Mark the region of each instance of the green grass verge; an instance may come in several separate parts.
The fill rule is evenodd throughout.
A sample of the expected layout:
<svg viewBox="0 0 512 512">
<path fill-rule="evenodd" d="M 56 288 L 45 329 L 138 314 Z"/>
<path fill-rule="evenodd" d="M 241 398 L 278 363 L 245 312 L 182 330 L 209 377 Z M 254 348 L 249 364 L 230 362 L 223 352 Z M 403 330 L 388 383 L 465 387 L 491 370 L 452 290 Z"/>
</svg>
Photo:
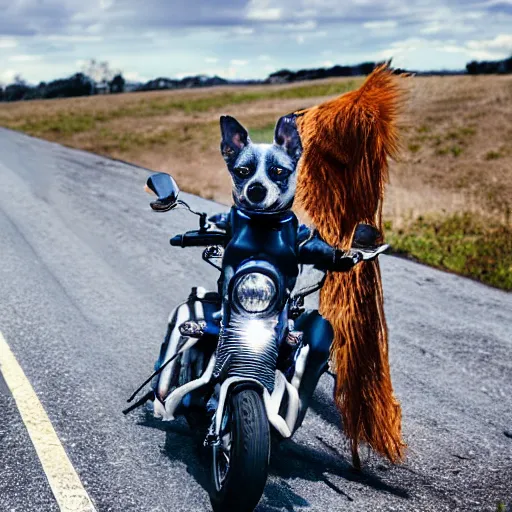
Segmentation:
<svg viewBox="0 0 512 512">
<path fill-rule="evenodd" d="M 312 97 L 320 97 L 341 94 L 354 89 L 361 82 L 357 80 L 342 81 L 344 82 L 325 83 L 301 85 L 293 87 L 269 90 L 262 86 L 260 88 L 248 91 L 238 91 L 234 90 L 193 99 L 189 99 L 185 97 L 178 97 L 165 100 L 156 99 L 151 101 L 151 110 L 156 112 L 156 116 L 174 110 L 180 110 L 186 113 L 191 113 L 202 112 L 214 109 L 219 109 L 226 106 L 264 100 L 308 99 Z"/>
<path fill-rule="evenodd" d="M 462 214 L 438 218 L 418 218 L 403 229 L 394 229 L 391 222 L 385 222 L 386 240 L 391 246 L 394 253 L 410 256 L 420 262 L 478 280 L 486 284 L 506 290 L 512 290 L 512 228 L 501 225 L 490 225 L 482 219 L 470 214 Z"/>
<path fill-rule="evenodd" d="M 200 97 L 190 98 L 181 94 L 139 98 L 135 94 L 133 104 L 101 110 L 74 112 L 60 112 L 33 119 L 15 120 L 2 122 L 0 115 L 0 125 L 15 129 L 31 135 L 43 137 L 47 135 L 71 135 L 75 133 L 86 132 L 94 129 L 97 123 L 123 118 L 142 118 L 165 115 L 175 112 L 182 112 L 188 115 L 215 110 L 219 110 L 228 106 L 254 102 L 262 100 L 271 100 L 304 99 L 342 94 L 354 89 L 361 83 L 360 79 L 346 81 L 300 85 L 275 89 L 269 89 L 263 86 L 248 90 L 237 90 L 234 86 L 231 90 L 219 92 L 213 88 L 210 93 Z"/>
<path fill-rule="evenodd" d="M 275 129 L 276 122 L 272 122 L 260 128 L 251 128 L 249 134 L 252 141 L 256 143 L 270 143 L 273 141 Z"/>
</svg>

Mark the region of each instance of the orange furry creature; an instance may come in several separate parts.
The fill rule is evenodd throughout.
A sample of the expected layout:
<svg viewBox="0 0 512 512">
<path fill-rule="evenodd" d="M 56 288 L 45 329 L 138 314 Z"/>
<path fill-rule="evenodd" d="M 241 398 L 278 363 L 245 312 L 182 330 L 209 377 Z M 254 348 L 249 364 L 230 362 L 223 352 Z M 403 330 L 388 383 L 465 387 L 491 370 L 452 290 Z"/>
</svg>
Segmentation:
<svg viewBox="0 0 512 512">
<path fill-rule="evenodd" d="M 341 249 L 350 248 L 355 227 L 359 223 L 372 224 L 382 231 L 382 206 L 384 187 L 388 174 L 388 157 L 396 156 L 398 149 L 398 137 L 396 121 L 401 99 L 400 79 L 385 66 L 381 66 L 371 74 L 360 88 L 318 106 L 296 112 L 296 120 L 303 147 L 297 183 L 297 199 L 300 206 L 306 211 L 323 239 L 331 245 Z M 379 265 L 376 260 L 357 267 L 347 273 L 330 272 L 320 294 L 320 312 L 332 324 L 335 334 L 331 350 L 331 361 L 336 373 L 335 401 L 341 413 L 345 432 L 350 440 L 354 467 L 361 467 L 357 448 L 360 442 L 366 442 L 376 451 L 395 463 L 402 459 L 405 447 L 401 434 L 401 408 L 393 393 L 388 357 L 388 336 L 383 307 L 383 294 Z"/>
</svg>

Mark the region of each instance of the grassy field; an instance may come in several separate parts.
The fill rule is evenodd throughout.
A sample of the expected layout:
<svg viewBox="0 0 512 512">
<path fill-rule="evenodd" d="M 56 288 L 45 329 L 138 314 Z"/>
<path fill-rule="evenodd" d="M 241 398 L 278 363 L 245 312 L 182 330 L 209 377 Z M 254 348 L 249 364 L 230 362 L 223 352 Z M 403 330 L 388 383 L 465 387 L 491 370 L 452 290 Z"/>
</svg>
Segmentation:
<svg viewBox="0 0 512 512">
<path fill-rule="evenodd" d="M 512 290 L 512 102 L 512 76 L 457 76 L 453 77 L 417 77 L 408 79 L 409 99 L 401 122 L 403 149 L 400 159 L 391 165 L 391 175 L 384 206 L 387 236 L 396 251 L 431 265 L 465 275 L 504 289 Z M 238 118 L 249 130 L 253 140 L 271 142 L 275 122 L 279 116 L 296 109 L 310 106 L 357 87 L 363 80 L 357 79 L 334 79 L 278 86 L 224 87 L 210 89 L 135 93 L 111 96 L 24 102 L 0 105 L 0 125 L 70 146 L 129 161 L 157 170 L 170 172 L 184 190 L 228 204 L 230 200 L 230 180 L 219 152 L 218 115 L 228 113 Z"/>
</svg>

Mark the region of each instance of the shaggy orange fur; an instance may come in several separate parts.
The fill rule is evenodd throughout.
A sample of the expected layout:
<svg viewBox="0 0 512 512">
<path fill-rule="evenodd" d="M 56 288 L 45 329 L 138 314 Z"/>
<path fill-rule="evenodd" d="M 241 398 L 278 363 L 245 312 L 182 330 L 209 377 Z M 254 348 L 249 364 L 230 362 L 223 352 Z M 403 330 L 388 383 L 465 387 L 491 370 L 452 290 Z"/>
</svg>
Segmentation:
<svg viewBox="0 0 512 512">
<path fill-rule="evenodd" d="M 298 177 L 297 200 L 307 213 L 323 238 L 331 245 L 345 249 L 350 247 L 356 225 L 361 222 L 372 224 L 382 230 L 381 216 L 384 185 L 388 176 L 388 157 L 397 155 L 398 137 L 396 122 L 401 96 L 400 79 L 383 65 L 370 75 L 359 89 L 312 108 L 297 112 L 297 123 L 303 147 Z M 395 463 L 402 459 L 405 446 L 401 434 L 401 408 L 393 393 L 388 357 L 388 341 L 379 264 L 375 261 L 359 265 L 347 273 L 329 273 L 320 295 L 320 312 L 333 326 L 335 336 L 331 351 L 331 360 L 336 372 L 335 401 L 341 413 L 344 429 L 351 443 L 353 465 L 359 468 L 358 442 L 365 441 L 375 450 Z"/>
</svg>

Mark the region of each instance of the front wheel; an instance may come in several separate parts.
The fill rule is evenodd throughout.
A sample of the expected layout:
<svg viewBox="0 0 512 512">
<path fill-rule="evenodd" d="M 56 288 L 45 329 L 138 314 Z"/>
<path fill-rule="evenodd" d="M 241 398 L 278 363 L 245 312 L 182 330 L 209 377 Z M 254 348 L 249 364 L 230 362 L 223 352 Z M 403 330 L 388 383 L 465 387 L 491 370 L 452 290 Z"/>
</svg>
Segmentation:
<svg viewBox="0 0 512 512">
<path fill-rule="evenodd" d="M 214 512 L 236 511 L 241 512 L 249 512 L 254 510 L 262 495 L 267 479 L 270 450 L 270 430 L 265 408 L 260 394 L 252 389 L 245 389 L 231 394 L 225 409 L 223 419 L 219 444 L 213 446 L 212 474 L 213 480 L 213 487 L 210 497 Z"/>
</svg>

